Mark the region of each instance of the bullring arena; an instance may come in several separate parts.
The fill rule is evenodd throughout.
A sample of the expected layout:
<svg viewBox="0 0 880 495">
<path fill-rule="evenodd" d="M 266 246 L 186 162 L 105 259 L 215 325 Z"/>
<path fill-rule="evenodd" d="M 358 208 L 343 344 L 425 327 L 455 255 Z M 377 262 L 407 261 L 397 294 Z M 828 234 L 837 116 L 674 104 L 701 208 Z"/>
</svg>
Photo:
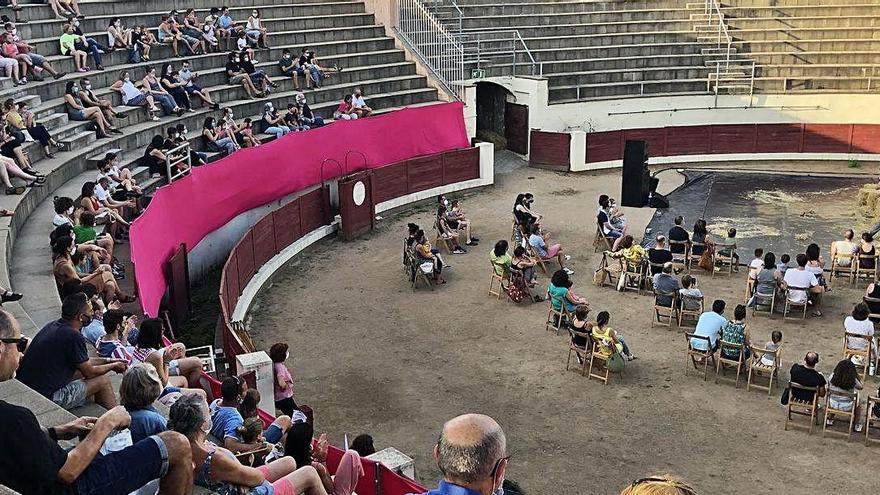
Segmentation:
<svg viewBox="0 0 880 495">
<path fill-rule="evenodd" d="M 870 493 L 880 434 L 880 387 L 874 326 L 880 319 L 880 261 L 874 248 L 880 225 L 880 119 L 877 112 L 880 5 L 876 0 L 296 0 L 272 2 L 16 0 L 0 7 L 5 29 L 0 86 L 3 105 L 0 288 L 0 493 L 410 495 L 627 494 Z M 691 284 L 702 293 L 702 306 L 688 310 L 687 290 L 669 300 L 654 284 Z M 523 297 L 517 248 L 538 277 Z M 678 216 L 688 239 L 680 255 L 667 244 Z M 720 362 L 730 348 L 751 353 Z"/>
</svg>

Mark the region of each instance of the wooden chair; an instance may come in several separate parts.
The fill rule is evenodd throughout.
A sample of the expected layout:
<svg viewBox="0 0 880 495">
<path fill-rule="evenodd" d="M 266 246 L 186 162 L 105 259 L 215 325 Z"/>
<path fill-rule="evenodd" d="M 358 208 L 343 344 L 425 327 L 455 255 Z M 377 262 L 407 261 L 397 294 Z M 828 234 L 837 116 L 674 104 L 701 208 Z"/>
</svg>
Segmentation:
<svg viewBox="0 0 880 495">
<path fill-rule="evenodd" d="M 704 381 L 706 381 L 708 376 L 709 362 L 711 359 L 713 368 L 717 365 L 709 337 L 701 336 L 686 332 L 685 336 L 687 340 L 687 346 L 685 376 L 690 368 L 688 360 L 693 365 L 694 369 L 699 370 L 699 364 L 703 364 L 703 369 Z M 705 350 L 693 347 L 693 340 L 702 341 L 707 346 Z"/>
<path fill-rule="evenodd" d="M 806 319 L 809 297 L 809 289 L 802 287 L 792 286 L 788 285 L 784 290 L 784 301 L 783 320 L 785 321 L 788 317 L 790 309 L 795 308 L 801 308 L 801 319 Z M 791 300 L 791 291 L 804 291 L 807 295 L 806 299 L 802 302 L 796 302 Z"/>
<path fill-rule="evenodd" d="M 433 275 L 433 264 L 419 260 L 411 250 L 407 250 L 406 254 L 408 261 L 411 286 L 414 291 L 417 287 L 418 281 L 421 280 L 425 286 L 433 290 L 434 283 L 432 279 Z"/>
<path fill-rule="evenodd" d="M 676 319 L 677 315 L 677 303 L 678 291 L 667 293 L 655 292 L 654 305 L 654 315 L 652 316 L 651 327 L 653 327 L 655 323 L 663 324 L 661 318 L 666 316 L 667 320 L 666 324 L 670 329 L 672 324 Z M 671 300 L 669 305 L 659 304 L 657 300 L 662 297 L 667 297 Z"/>
<path fill-rule="evenodd" d="M 523 293 L 523 300 L 528 299 L 530 303 L 535 301 L 528 284 L 523 271 L 515 266 L 511 265 L 508 272 L 509 276 L 508 282 L 508 286 L 513 285 L 520 287 Z M 510 301 L 511 297 L 508 297 L 508 301 Z"/>
<path fill-rule="evenodd" d="M 580 373 L 585 377 L 587 373 L 588 360 L 591 358 L 593 347 L 593 340 L 591 334 L 570 329 L 569 332 L 571 337 L 568 344 L 569 348 L 568 356 L 566 364 L 566 370 L 569 370 L 572 354 L 574 353 L 579 360 L 581 365 Z M 583 348 L 576 346 L 573 340 L 575 336 L 585 338 L 586 340 L 586 346 Z"/>
<path fill-rule="evenodd" d="M 716 372 L 715 383 L 717 384 L 719 379 L 719 375 L 724 375 L 727 368 L 735 368 L 736 372 L 735 383 L 735 388 L 738 388 L 738 383 L 745 363 L 744 348 L 744 344 L 740 344 L 719 340 L 719 350 L 716 362 Z M 726 349 L 737 353 L 738 358 L 736 359 L 725 357 L 724 351 Z"/>
<path fill-rule="evenodd" d="M 601 350 L 599 342 L 593 340 L 592 350 L 590 356 L 588 379 L 595 378 L 603 381 L 603 385 L 607 385 L 610 372 L 607 363 L 610 358 L 610 355 L 604 355 Z M 597 370 L 604 367 L 604 375 L 596 373 L 594 373 L 594 363 L 595 361 Z M 622 369 L 620 374 L 623 374 Z"/>
<path fill-rule="evenodd" d="M 551 296 L 548 291 L 548 314 L 547 321 L 545 325 L 545 330 L 549 332 L 552 328 L 556 333 L 558 335 L 562 329 L 565 321 L 570 320 L 571 316 L 566 307 L 566 303 L 567 301 L 562 298 L 558 298 Z M 559 303 L 559 309 L 554 308 L 553 302 L 555 301 Z"/>
<path fill-rule="evenodd" d="M 690 245 L 689 241 L 682 241 L 668 240 L 669 248 L 672 254 L 673 259 L 672 260 L 673 265 L 676 266 L 678 270 L 683 270 L 689 268 L 689 259 Z M 680 253 L 674 252 L 678 249 L 673 246 L 681 246 L 682 252 Z"/>
<path fill-rule="evenodd" d="M 645 272 L 646 266 L 644 262 L 634 263 L 624 259 L 622 275 L 625 279 L 623 285 L 623 291 L 630 290 L 636 290 L 640 295 L 645 282 Z"/>
<path fill-rule="evenodd" d="M 515 216 L 512 223 L 512 228 L 510 240 L 510 244 L 513 246 L 520 245 L 525 246 L 527 243 L 526 237 L 523 233 L 521 227 L 517 221 Z"/>
<path fill-rule="evenodd" d="M 703 253 L 708 248 L 706 244 L 702 243 L 691 242 L 689 248 L 688 258 L 687 259 L 688 269 L 691 269 L 694 265 L 698 265 Z M 694 253 L 695 248 L 702 248 L 699 255 Z M 714 268 L 714 258 L 712 261 L 712 265 Z"/>
<path fill-rule="evenodd" d="M 878 258 L 877 254 L 872 255 L 858 254 L 857 258 L 854 261 L 856 265 L 853 277 L 853 283 L 856 284 L 863 278 L 869 283 L 878 281 Z M 874 268 L 862 268 L 863 261 L 867 262 L 866 264 L 872 265 Z"/>
<path fill-rule="evenodd" d="M 695 325 L 700 316 L 704 311 L 704 296 L 694 296 L 682 294 L 679 294 L 680 307 L 678 309 L 678 326 L 682 327 L 682 323 L 686 317 L 692 319 Z M 697 309 L 685 309 L 689 302 L 697 302 L 699 306 Z"/>
<path fill-rule="evenodd" d="M 623 276 L 622 273 L 624 268 L 622 259 L 614 258 L 610 257 L 608 251 L 604 251 L 602 261 L 601 259 L 599 270 L 604 271 L 604 280 L 605 280 L 601 286 L 608 284 L 613 285 L 611 286 L 616 288 L 615 277 Z M 619 267 L 619 271 L 610 270 L 612 263 Z"/>
<path fill-rule="evenodd" d="M 829 277 L 829 282 L 835 278 L 845 274 L 847 278 L 852 284 L 855 273 L 855 268 L 858 264 L 855 259 L 856 255 L 852 253 L 848 254 L 837 253 L 837 254 L 832 260 L 832 262 Z M 840 266 L 840 260 L 849 260 L 849 263 L 845 266 Z"/>
<path fill-rule="evenodd" d="M 547 260 L 541 257 L 537 252 L 534 247 L 527 243 L 527 248 L 529 256 L 536 260 L 537 264 L 545 275 L 549 274 L 546 264 Z"/>
<path fill-rule="evenodd" d="M 737 248 L 736 243 L 730 244 L 720 244 L 716 246 L 716 252 L 713 258 L 713 265 L 712 276 L 714 277 L 716 270 L 714 269 L 716 265 L 723 269 L 726 265 L 727 269 L 728 267 L 727 274 L 729 278 L 734 270 L 736 262 L 735 256 Z M 726 256 L 721 253 L 725 250 L 730 251 Z"/>
<path fill-rule="evenodd" d="M 751 307 L 751 314 L 754 316 L 760 313 L 767 313 L 771 318 L 774 313 L 775 307 L 776 294 L 763 294 L 759 292 L 756 292 L 752 295 L 755 299 L 754 303 Z M 761 307 L 767 308 L 766 311 L 758 309 Z"/>
<path fill-rule="evenodd" d="M 870 432 L 872 428 L 875 425 L 880 425 L 880 421 L 880 417 L 874 415 L 873 410 L 875 405 L 880 404 L 880 396 L 869 396 L 867 400 L 864 428 L 865 434 L 865 444 L 869 446 L 870 440 Z M 880 430 L 880 426 L 875 427 Z"/>
<path fill-rule="evenodd" d="M 748 301 L 755 292 L 756 280 L 751 278 L 750 276 L 747 276 L 747 283 L 745 293 L 745 302 L 747 303 Z"/>
<path fill-rule="evenodd" d="M 772 351 L 761 347 L 749 346 L 751 352 L 751 356 L 749 360 L 749 370 L 747 384 L 747 392 L 753 387 L 763 390 L 767 390 L 769 396 L 772 392 L 774 378 L 778 379 L 778 372 L 782 347 Z M 767 376 L 769 380 L 767 387 L 753 383 L 753 379 L 760 376 Z M 762 362 L 762 359 L 765 355 L 773 359 L 772 364 L 767 365 Z"/>
<path fill-rule="evenodd" d="M 594 252 L 605 251 L 605 250 L 609 251 L 612 250 L 613 245 L 616 239 L 614 237 L 606 236 L 604 233 L 601 225 L 597 223 L 596 234 L 593 244 L 594 248 Z"/>
<path fill-rule="evenodd" d="M 865 335 L 844 331 L 843 354 L 843 359 L 850 359 L 854 356 L 858 358 L 862 365 L 856 364 L 856 367 L 859 372 L 859 379 L 864 383 L 867 377 L 871 363 L 873 338 Z M 861 341 L 866 346 L 862 349 L 851 347 L 851 341 L 857 342 Z"/>
<path fill-rule="evenodd" d="M 498 264 L 490 260 L 490 264 L 492 268 L 490 282 L 488 292 L 488 296 L 496 296 L 500 300 L 505 288 L 503 283 L 510 280 L 510 273 L 507 268 L 507 266 Z M 494 288 L 494 284 L 497 279 L 499 285 L 496 291 Z M 497 269 L 501 269 L 501 275 L 497 274 Z"/>
<path fill-rule="evenodd" d="M 444 237 L 440 232 L 438 227 L 435 222 L 435 234 L 434 245 L 439 249 L 444 248 L 447 254 L 451 254 L 453 252 L 453 248 L 452 239 Z"/>
<path fill-rule="evenodd" d="M 784 425 L 784 430 L 788 430 L 789 422 L 793 419 L 792 415 L 808 416 L 810 418 L 808 433 L 811 434 L 814 426 L 819 418 L 818 413 L 818 387 L 806 387 L 794 382 L 789 382 L 789 401 L 786 407 L 786 417 Z M 797 399 L 794 395 L 794 389 L 812 393 L 812 400 L 808 402 Z"/>
<path fill-rule="evenodd" d="M 828 420 L 838 416 L 849 418 L 846 434 L 849 441 L 851 439 L 856 418 L 856 410 L 858 406 L 859 400 L 858 392 L 845 392 L 843 391 L 835 392 L 834 395 L 839 398 L 851 398 L 853 405 L 852 409 L 848 411 L 831 407 L 831 392 L 826 393 L 825 402 L 825 420 L 823 423 L 822 435 L 824 438 L 828 425 Z"/>
<path fill-rule="evenodd" d="M 664 263 L 652 263 L 648 260 L 645 275 L 645 285 L 646 291 L 654 292 L 653 279 L 654 275 L 661 273 Z"/>
</svg>

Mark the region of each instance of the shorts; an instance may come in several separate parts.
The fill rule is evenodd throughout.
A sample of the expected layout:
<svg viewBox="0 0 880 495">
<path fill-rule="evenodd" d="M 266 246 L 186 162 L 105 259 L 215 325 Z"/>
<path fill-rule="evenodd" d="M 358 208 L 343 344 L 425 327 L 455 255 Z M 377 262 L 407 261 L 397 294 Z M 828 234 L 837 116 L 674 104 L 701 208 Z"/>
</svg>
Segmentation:
<svg viewBox="0 0 880 495">
<path fill-rule="evenodd" d="M 271 424 L 264 432 L 264 437 L 266 441 L 272 444 L 276 443 L 280 441 L 284 433 L 280 427 L 275 424 Z"/>
<path fill-rule="evenodd" d="M 845 411 L 852 411 L 854 404 L 851 399 L 841 400 L 836 399 L 832 395 L 829 399 L 829 407 L 835 409 Z"/>
<path fill-rule="evenodd" d="M 146 95 L 142 93 L 141 94 L 131 98 L 125 103 L 126 106 L 130 106 L 134 107 L 143 106 L 146 101 Z"/>
<path fill-rule="evenodd" d="M 87 398 L 86 391 L 86 384 L 85 380 L 81 379 L 72 381 L 52 394 L 51 400 L 59 406 L 66 410 L 74 409 L 85 404 Z"/>
<path fill-rule="evenodd" d="M 187 43 L 191 44 L 195 44 L 200 42 L 201 40 L 185 34 L 183 34 L 182 37 Z"/>
<path fill-rule="evenodd" d="M 248 77 L 246 74 L 238 74 L 229 78 L 229 84 L 232 85 L 236 85 L 241 84 L 244 79 Z"/>
<path fill-rule="evenodd" d="M 0 58 L 0 68 L 12 67 L 16 65 L 18 63 L 16 59 L 8 58 L 2 57 L 4 58 Z"/>
<path fill-rule="evenodd" d="M 169 467 L 169 456 L 167 447 L 161 438 L 155 435 L 146 438 L 123 450 L 106 455 L 98 454 L 77 479 L 75 483 L 75 492 L 81 495 L 99 494 L 104 495 L 125 495 L 137 490 L 151 481 L 161 478 L 167 474 Z"/>
<path fill-rule="evenodd" d="M 82 121 L 83 121 L 87 120 L 85 114 L 83 110 L 69 110 L 68 115 L 71 120 Z"/>
<path fill-rule="evenodd" d="M 557 256 L 562 247 L 560 244 L 555 244 L 553 245 L 548 247 L 547 250 L 546 256 L 544 257 L 545 259 L 552 258 Z"/>
<path fill-rule="evenodd" d="M 33 65 L 39 67 L 43 65 L 46 61 L 46 59 L 44 56 L 34 53 L 31 53 L 27 54 L 29 59 Z"/>
<path fill-rule="evenodd" d="M 179 360 L 175 359 L 176 360 L 171 360 L 169 363 L 169 376 L 180 376 L 180 373 Z"/>
<path fill-rule="evenodd" d="M 201 87 L 195 84 L 191 84 L 187 86 L 184 86 L 185 91 L 189 94 L 192 94 L 196 92 L 200 92 L 202 89 Z"/>
</svg>

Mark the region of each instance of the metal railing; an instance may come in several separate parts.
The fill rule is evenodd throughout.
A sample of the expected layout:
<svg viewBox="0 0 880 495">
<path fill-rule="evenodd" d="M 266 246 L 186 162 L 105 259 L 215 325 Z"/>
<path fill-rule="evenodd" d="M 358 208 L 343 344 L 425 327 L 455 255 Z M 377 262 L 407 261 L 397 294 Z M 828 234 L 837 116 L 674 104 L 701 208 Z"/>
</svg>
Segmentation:
<svg viewBox="0 0 880 495">
<path fill-rule="evenodd" d="M 399 36 L 433 73 L 449 95 L 459 100 L 464 100 L 464 50 L 459 40 L 433 14 L 420 0 L 396 0 L 397 6 L 395 24 L 394 28 Z"/>
<path fill-rule="evenodd" d="M 518 31 L 519 30 L 494 30 L 466 32 L 461 34 L 460 39 L 465 51 L 465 64 L 471 68 L 481 69 L 485 65 L 492 65 L 501 69 L 502 73 L 507 66 L 506 59 L 511 60 L 509 75 L 518 76 L 517 68 L 524 65 L 529 69 L 525 75 L 536 76 L 543 75 L 543 64 L 536 60 Z M 518 59 L 521 54 L 524 59 L 521 63 Z"/>
<path fill-rule="evenodd" d="M 727 81 L 730 88 L 737 87 L 745 88 L 746 84 L 731 84 L 738 82 L 748 82 L 749 96 L 753 94 L 754 89 L 755 67 L 754 61 L 746 59 L 732 59 L 734 49 L 732 45 L 733 41 L 728 29 L 725 18 L 718 0 L 706 0 L 704 6 L 704 20 L 708 29 L 701 32 L 714 34 L 703 37 L 711 42 L 714 35 L 715 52 L 714 56 L 719 58 L 707 60 L 707 66 L 715 65 L 714 74 L 710 73 L 707 84 L 717 97 L 722 86 L 722 81 Z"/>
<path fill-rule="evenodd" d="M 166 176 L 169 183 L 186 175 L 191 171 L 192 165 L 191 159 L 190 146 L 187 141 L 177 147 L 165 152 L 166 160 Z"/>
</svg>

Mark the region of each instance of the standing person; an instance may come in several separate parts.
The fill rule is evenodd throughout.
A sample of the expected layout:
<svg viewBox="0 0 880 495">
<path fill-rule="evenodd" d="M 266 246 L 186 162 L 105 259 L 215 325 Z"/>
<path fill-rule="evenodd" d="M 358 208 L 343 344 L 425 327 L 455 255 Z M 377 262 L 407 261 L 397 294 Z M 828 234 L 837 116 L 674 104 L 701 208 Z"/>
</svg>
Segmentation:
<svg viewBox="0 0 880 495">
<path fill-rule="evenodd" d="M 290 358 L 289 354 L 288 345 L 284 343 L 275 343 L 270 348 L 269 355 L 273 362 L 273 373 L 274 395 L 276 409 L 280 410 L 284 414 L 288 416 L 293 416 L 295 410 L 299 409 L 294 399 L 294 395 L 293 378 L 285 362 Z"/>
<path fill-rule="evenodd" d="M 131 493 L 155 479 L 160 479 L 159 493 L 192 494 L 192 460 L 186 439 L 178 433 L 165 432 L 149 437 L 123 450 L 99 456 L 99 449 L 113 432 L 130 426 L 130 416 L 122 406 L 113 407 L 99 418 L 84 416 L 73 421 L 43 430 L 32 411 L 0 399 L 0 441 L 4 447 L 0 451 L 0 483 L 22 494 L 76 493 L 82 495 L 123 495 Z M 0 382 L 10 381 L 14 377 L 23 353 L 29 345 L 28 339 L 22 336 L 19 324 L 11 314 L 0 310 Z M 58 440 L 71 440 L 79 436 L 80 440 L 69 452 L 57 445 Z"/>
</svg>

